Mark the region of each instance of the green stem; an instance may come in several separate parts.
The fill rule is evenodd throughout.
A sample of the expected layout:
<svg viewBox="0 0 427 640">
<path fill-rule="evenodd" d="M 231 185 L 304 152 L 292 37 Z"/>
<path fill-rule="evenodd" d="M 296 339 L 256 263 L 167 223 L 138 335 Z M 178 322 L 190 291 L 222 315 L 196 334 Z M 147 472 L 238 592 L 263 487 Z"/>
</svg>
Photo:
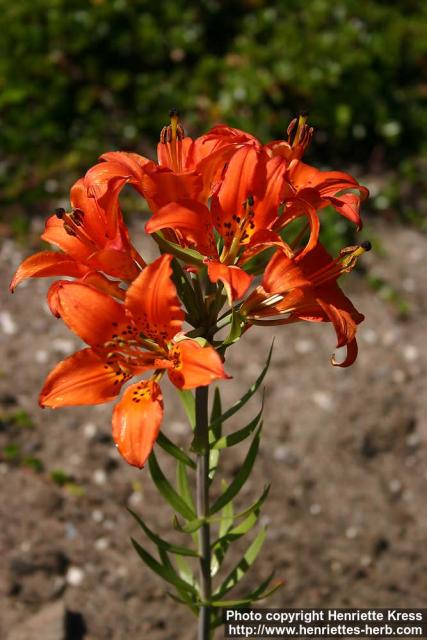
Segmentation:
<svg viewBox="0 0 427 640">
<path fill-rule="evenodd" d="M 209 516 L 209 443 L 208 394 L 208 386 L 196 388 L 196 436 L 201 446 L 201 450 L 197 457 L 197 514 L 201 519 Z M 200 577 L 200 595 L 203 603 L 209 602 L 211 597 L 211 559 L 210 536 L 210 523 L 205 523 L 199 530 Z M 202 604 L 199 611 L 198 640 L 210 640 L 210 605 Z"/>
</svg>

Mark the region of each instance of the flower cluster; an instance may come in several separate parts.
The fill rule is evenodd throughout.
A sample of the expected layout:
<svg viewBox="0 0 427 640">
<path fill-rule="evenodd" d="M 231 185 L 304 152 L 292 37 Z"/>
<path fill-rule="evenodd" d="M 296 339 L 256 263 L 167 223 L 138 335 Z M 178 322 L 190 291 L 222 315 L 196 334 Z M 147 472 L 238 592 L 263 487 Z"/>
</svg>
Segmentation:
<svg viewBox="0 0 427 640">
<path fill-rule="evenodd" d="M 11 283 L 12 290 L 27 277 L 59 276 L 47 293 L 50 309 L 89 346 L 58 364 L 49 375 L 40 394 L 40 406 L 86 405 L 112 401 L 132 377 L 138 380 L 126 387 L 113 412 L 113 436 L 121 454 L 131 465 L 143 466 L 159 433 L 163 411 L 160 381 L 165 373 L 178 389 L 192 389 L 226 377 L 223 364 L 225 348 L 253 325 L 289 324 L 299 321 L 332 322 L 337 335 L 337 347 L 347 347 L 346 358 L 335 365 L 348 366 L 357 358 L 356 327 L 364 319 L 337 285 L 337 278 L 354 267 L 359 256 L 371 247 L 367 243 L 343 249 L 334 260 L 319 242 L 320 212 L 329 205 L 360 228 L 360 203 L 368 191 L 347 173 L 317 170 L 301 160 L 313 134 L 304 114 L 290 123 L 286 139 L 263 144 L 250 134 L 221 124 L 195 140 L 185 136 L 176 111 L 171 111 L 171 123 L 161 131 L 157 163 L 138 154 L 122 152 L 108 152 L 70 190 L 71 211 L 59 209 L 47 220 L 42 239 L 61 250 L 39 252 L 22 262 Z M 132 243 L 120 209 L 119 195 L 127 183 L 145 199 L 151 211 L 146 230 L 158 245 L 161 256 L 148 266 Z M 228 323 L 234 326 L 234 336 L 223 342 L 213 339 L 219 327 Z"/>
</svg>

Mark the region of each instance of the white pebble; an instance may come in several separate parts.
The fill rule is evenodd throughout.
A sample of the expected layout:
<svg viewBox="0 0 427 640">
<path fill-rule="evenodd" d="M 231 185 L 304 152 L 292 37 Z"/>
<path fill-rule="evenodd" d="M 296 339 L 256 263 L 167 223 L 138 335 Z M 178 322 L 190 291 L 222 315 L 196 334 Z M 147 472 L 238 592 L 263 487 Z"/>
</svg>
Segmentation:
<svg viewBox="0 0 427 640">
<path fill-rule="evenodd" d="M 96 540 L 94 545 L 97 550 L 100 551 L 106 550 L 109 546 L 110 543 L 108 538 L 102 537 Z"/>
<path fill-rule="evenodd" d="M 346 530 L 345 534 L 348 539 L 352 539 L 356 538 L 359 532 L 359 530 L 355 527 L 350 527 Z"/>
<path fill-rule="evenodd" d="M 92 511 L 92 518 L 95 522 L 99 523 L 103 521 L 104 517 L 104 515 L 102 511 L 97 509 Z"/>
<path fill-rule="evenodd" d="M 360 562 L 361 566 L 365 568 L 369 567 L 372 563 L 372 558 L 368 555 L 363 555 L 360 560 Z"/>
<path fill-rule="evenodd" d="M 84 579 L 85 575 L 84 571 L 80 567 L 71 566 L 68 570 L 66 576 L 66 582 L 71 586 L 77 587 L 81 585 Z"/>
<path fill-rule="evenodd" d="M 314 350 L 314 345 L 313 341 L 306 339 L 300 339 L 295 341 L 294 347 L 295 351 L 300 354 L 305 354 L 310 352 Z"/>
<path fill-rule="evenodd" d="M 360 331 L 361 337 L 365 342 L 369 344 L 373 344 L 377 342 L 377 334 L 374 330 L 369 328 L 365 328 L 365 329 Z"/>
<path fill-rule="evenodd" d="M 74 343 L 70 340 L 60 338 L 52 339 L 51 345 L 52 349 L 60 353 L 67 355 L 73 352 L 75 348 Z"/>
<path fill-rule="evenodd" d="M 128 500 L 128 506 L 132 508 L 138 506 L 142 501 L 142 494 L 139 492 L 133 492 L 130 496 Z"/>
<path fill-rule="evenodd" d="M 95 484 L 99 485 L 103 485 L 105 484 L 107 480 L 107 476 L 106 472 L 102 469 L 98 469 L 96 470 L 95 470 L 92 477 Z"/>
<path fill-rule="evenodd" d="M 37 350 L 35 353 L 35 361 L 40 364 L 43 364 L 47 362 L 49 357 L 48 351 L 44 350 Z"/>
<path fill-rule="evenodd" d="M 320 504 L 312 504 L 309 509 L 311 515 L 318 515 L 321 513 L 322 509 Z"/>
<path fill-rule="evenodd" d="M 420 441 L 420 435 L 416 433 L 411 433 L 413 434 L 409 434 L 406 438 L 406 442 L 407 446 L 411 448 L 415 448 L 419 445 Z"/>
<path fill-rule="evenodd" d="M 312 396 L 313 400 L 317 406 L 326 411 L 333 411 L 334 403 L 331 395 L 326 392 L 320 391 L 315 391 Z"/>
<path fill-rule="evenodd" d="M 397 494 L 401 492 L 402 486 L 401 482 L 397 479 L 392 479 L 389 483 L 389 489 L 392 494 Z"/>
<path fill-rule="evenodd" d="M 181 421 L 172 421 L 170 424 L 171 431 L 176 434 L 178 435 L 185 434 L 189 431 L 189 426 L 183 422 Z"/>
<path fill-rule="evenodd" d="M 403 355 L 407 362 L 414 362 L 418 359 L 419 355 L 419 353 L 418 348 L 414 345 L 409 344 L 404 347 L 403 351 Z"/>
<path fill-rule="evenodd" d="M 96 436 L 97 429 L 96 425 L 92 423 L 87 423 L 83 428 L 83 432 L 86 438 L 91 439 Z"/>
<path fill-rule="evenodd" d="M 384 346 L 391 346 L 397 342 L 399 338 L 399 334 L 400 334 L 399 330 L 395 328 L 394 328 L 385 332 L 382 338 L 382 342 Z"/>
<path fill-rule="evenodd" d="M 2 311 L 0 314 L 0 327 L 4 334 L 9 335 L 13 335 L 17 333 L 17 325 L 11 315 L 8 311 Z"/>
</svg>

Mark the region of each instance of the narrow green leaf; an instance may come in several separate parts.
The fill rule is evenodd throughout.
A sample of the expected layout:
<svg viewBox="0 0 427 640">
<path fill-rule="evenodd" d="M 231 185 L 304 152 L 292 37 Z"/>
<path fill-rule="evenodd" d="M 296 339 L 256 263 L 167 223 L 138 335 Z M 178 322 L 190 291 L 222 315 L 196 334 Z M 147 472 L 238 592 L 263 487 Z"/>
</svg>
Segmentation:
<svg viewBox="0 0 427 640">
<path fill-rule="evenodd" d="M 161 431 L 157 439 L 157 444 L 164 450 L 169 454 L 179 461 L 183 463 L 192 469 L 196 469 L 196 463 L 181 449 L 176 445 Z"/>
<path fill-rule="evenodd" d="M 260 432 L 261 428 L 259 427 L 254 437 L 244 462 L 238 472 L 229 486 L 215 502 L 211 508 L 210 515 L 221 509 L 231 500 L 237 495 L 249 476 L 255 461 L 259 446 L 260 438 Z"/>
<path fill-rule="evenodd" d="M 214 441 L 220 438 L 222 433 L 222 420 L 221 422 L 222 406 L 220 390 L 217 386 L 215 389 L 213 402 L 212 404 L 211 417 L 210 421 Z"/>
<path fill-rule="evenodd" d="M 190 596 L 185 597 L 181 596 L 181 598 L 170 592 L 166 592 L 168 596 L 176 602 L 180 604 L 183 604 L 189 607 L 194 615 L 198 617 L 198 607 Z"/>
<path fill-rule="evenodd" d="M 226 534 L 233 525 L 233 521 L 234 511 L 232 501 L 231 501 L 226 504 L 222 510 L 219 529 L 219 538 L 215 544 L 211 545 L 211 548 L 213 552 L 213 566 L 212 575 L 216 575 L 220 568 L 224 559 L 227 550 L 229 546 L 229 541 Z M 226 481 L 222 480 L 222 490 L 225 491 L 227 487 Z"/>
<path fill-rule="evenodd" d="M 269 597 L 284 585 L 284 581 L 280 580 L 272 587 L 268 590 L 259 595 L 258 597 L 252 598 L 252 601 L 258 601 L 263 600 Z"/>
<path fill-rule="evenodd" d="M 249 389 L 242 397 L 239 401 L 238 401 L 229 409 L 214 421 L 213 420 L 211 424 L 211 428 L 215 427 L 217 422 L 223 422 L 232 416 L 244 406 L 257 390 L 261 384 L 266 374 L 270 364 L 274 342 L 273 340 L 266 363 L 258 378 L 255 382 Z"/>
<path fill-rule="evenodd" d="M 274 577 L 275 573 L 274 570 L 268 577 L 267 579 L 263 581 L 260 585 L 248 594 L 245 596 L 252 601 L 262 600 L 270 595 L 284 584 L 283 580 L 278 580 L 276 584 L 272 588 L 268 589 L 269 586 Z"/>
<path fill-rule="evenodd" d="M 196 516 L 195 512 L 191 509 L 180 495 L 175 490 L 164 475 L 159 466 L 153 450 L 149 458 L 149 469 L 154 482 L 159 491 L 171 506 L 186 519 L 190 521 L 194 520 Z"/>
<path fill-rule="evenodd" d="M 266 537 L 266 529 L 262 528 L 257 535 L 242 558 L 226 578 L 215 596 L 220 598 L 237 585 L 255 561 L 261 549 Z"/>
<path fill-rule="evenodd" d="M 173 571 L 168 566 L 167 568 L 161 564 L 135 540 L 131 537 L 131 541 L 136 551 L 145 564 L 154 572 L 164 580 L 173 585 L 180 591 L 189 592 L 195 596 L 197 595 L 196 589 L 194 587 L 183 580 Z"/>
<path fill-rule="evenodd" d="M 177 487 L 179 494 L 192 511 L 195 513 L 195 508 L 193 498 L 191 491 L 190 486 L 188 479 L 187 470 L 186 466 L 180 461 L 178 461 L 177 466 Z"/>
<path fill-rule="evenodd" d="M 263 411 L 263 405 L 259 412 L 248 425 L 239 430 L 235 431 L 228 435 L 220 438 L 211 446 L 213 450 L 218 450 L 230 447 L 235 445 L 241 442 L 254 432 L 253 431 L 257 428 Z"/>
<path fill-rule="evenodd" d="M 181 546 L 169 543 L 161 538 L 148 527 L 144 522 L 140 516 L 130 509 L 128 507 L 128 510 L 138 523 L 145 533 L 150 540 L 161 550 L 178 555 L 197 557 L 200 555 L 195 551 L 186 547 Z"/>
<path fill-rule="evenodd" d="M 210 603 L 212 607 L 219 608 L 227 608 L 240 606 L 245 605 L 251 604 L 251 600 L 247 599 L 237 599 L 235 600 L 211 600 Z"/>
<path fill-rule="evenodd" d="M 187 273 L 186 273 L 178 260 L 174 259 L 171 264 L 173 272 L 173 280 L 178 292 L 179 297 L 183 302 L 187 310 L 195 322 L 199 320 L 202 310 L 199 302 L 199 298 L 196 294 L 192 286 Z"/>
<path fill-rule="evenodd" d="M 226 534 L 233 525 L 234 515 L 234 510 L 232 501 L 229 501 L 224 507 L 222 511 L 220 524 L 219 531 L 219 536 L 220 538 Z M 227 486 L 224 480 L 222 486 L 224 492 Z"/>
<path fill-rule="evenodd" d="M 173 521 L 173 525 L 175 529 L 183 533 L 193 533 L 200 529 L 203 524 L 207 521 L 207 519 L 201 518 L 194 518 L 185 525 L 181 525 L 177 517 L 175 516 Z"/>
<path fill-rule="evenodd" d="M 235 514 L 234 518 L 235 520 L 246 517 L 253 512 L 259 512 L 262 505 L 266 499 L 268 495 L 270 487 L 270 484 L 266 484 L 264 488 L 263 492 L 259 499 L 247 508 L 241 512 Z"/>
<path fill-rule="evenodd" d="M 196 422 L 195 403 L 195 399 L 194 395 L 191 390 L 177 389 L 181 402 L 183 406 L 192 428 L 194 430 Z"/>
<path fill-rule="evenodd" d="M 175 556 L 175 560 L 178 570 L 180 577 L 186 582 L 196 587 L 196 582 L 192 570 L 190 566 L 183 556 Z"/>
<path fill-rule="evenodd" d="M 209 476 L 209 481 L 212 482 L 215 476 L 216 472 L 218 468 L 219 458 L 219 450 L 211 449 L 210 448 L 209 455 L 209 471 L 208 478 Z"/>
</svg>

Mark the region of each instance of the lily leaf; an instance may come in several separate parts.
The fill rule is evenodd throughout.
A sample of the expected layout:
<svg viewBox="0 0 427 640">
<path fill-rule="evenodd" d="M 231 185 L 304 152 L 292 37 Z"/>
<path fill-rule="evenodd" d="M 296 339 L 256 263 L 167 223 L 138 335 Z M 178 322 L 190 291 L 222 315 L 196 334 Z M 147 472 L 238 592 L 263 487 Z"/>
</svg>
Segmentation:
<svg viewBox="0 0 427 640">
<path fill-rule="evenodd" d="M 259 412 L 251 422 L 240 430 L 235 431 L 228 435 L 222 437 L 215 442 L 212 446 L 212 450 L 218 450 L 230 447 L 235 445 L 239 443 L 245 439 L 252 434 L 257 427 L 261 418 L 263 411 L 263 405 Z"/>
<path fill-rule="evenodd" d="M 195 517 L 185 525 L 181 525 L 177 517 L 175 516 L 173 521 L 173 525 L 175 529 L 183 533 L 188 533 L 192 534 L 202 527 L 202 526 L 208 519 L 202 518 L 197 518 Z"/>
<path fill-rule="evenodd" d="M 172 507 L 186 519 L 190 521 L 194 520 L 196 516 L 195 512 L 175 490 L 162 472 L 159 466 L 154 452 L 152 452 L 148 459 L 150 472 L 153 480 L 158 490 Z"/>
<path fill-rule="evenodd" d="M 257 535 L 240 561 L 229 574 L 214 597 L 222 598 L 225 594 L 237 585 L 255 561 L 261 549 L 266 537 L 266 529 L 262 528 Z"/>
<path fill-rule="evenodd" d="M 128 510 L 138 523 L 143 530 L 147 536 L 159 549 L 175 555 L 199 557 L 199 554 L 195 551 L 186 547 L 181 546 L 169 543 L 161 538 L 149 528 L 138 514 L 128 508 Z"/>
<path fill-rule="evenodd" d="M 196 597 L 197 596 L 197 592 L 195 588 L 180 578 L 170 567 L 166 567 L 161 564 L 135 540 L 131 537 L 132 544 L 140 557 L 148 567 L 163 579 L 177 588 L 180 593 L 190 593 Z"/>
<path fill-rule="evenodd" d="M 229 486 L 215 502 L 211 508 L 210 515 L 213 514 L 224 507 L 227 503 L 235 497 L 249 476 L 255 461 L 259 446 L 261 426 L 260 428 L 259 426 L 254 437 L 243 464 Z"/>
<path fill-rule="evenodd" d="M 182 462 L 178 461 L 177 466 L 177 488 L 180 495 L 193 512 L 195 513 L 195 508 L 191 491 L 188 479 L 187 471 L 186 467 Z"/>
<path fill-rule="evenodd" d="M 196 468 L 196 463 L 181 449 L 174 444 L 164 433 L 160 432 L 157 440 L 157 444 L 169 454 L 179 461 L 183 463 L 189 467 L 195 470 Z"/>
<path fill-rule="evenodd" d="M 214 396 L 211 413 L 211 420 L 210 420 L 212 432 L 215 440 L 221 438 L 222 428 L 222 423 L 221 419 L 222 409 L 221 395 L 218 387 L 215 388 Z"/>
<path fill-rule="evenodd" d="M 266 374 L 270 364 L 272 353 L 274 341 L 273 340 L 266 363 L 258 378 L 255 382 L 249 389 L 242 397 L 242 398 L 226 411 L 219 417 L 211 423 L 211 428 L 215 428 L 218 422 L 223 422 L 228 419 L 243 407 L 255 393 L 261 384 Z"/>
<path fill-rule="evenodd" d="M 196 422 L 195 403 L 195 399 L 194 395 L 191 390 L 177 389 L 181 402 L 183 406 L 192 428 L 194 430 Z"/>
</svg>

